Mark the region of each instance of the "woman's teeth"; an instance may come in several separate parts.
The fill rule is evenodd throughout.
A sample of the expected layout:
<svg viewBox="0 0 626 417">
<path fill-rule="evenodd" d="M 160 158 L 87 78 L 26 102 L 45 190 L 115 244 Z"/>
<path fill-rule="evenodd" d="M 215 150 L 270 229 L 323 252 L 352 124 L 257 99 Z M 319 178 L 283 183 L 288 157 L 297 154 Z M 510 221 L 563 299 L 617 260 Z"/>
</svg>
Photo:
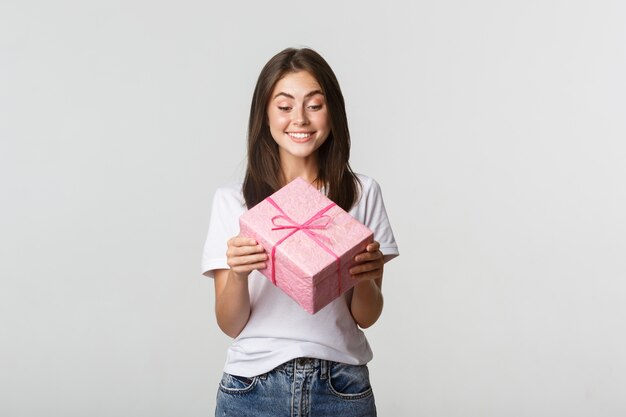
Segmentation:
<svg viewBox="0 0 626 417">
<path fill-rule="evenodd" d="M 288 135 L 296 139 L 304 139 L 309 137 L 310 135 L 311 137 L 311 133 L 288 133 Z"/>
</svg>

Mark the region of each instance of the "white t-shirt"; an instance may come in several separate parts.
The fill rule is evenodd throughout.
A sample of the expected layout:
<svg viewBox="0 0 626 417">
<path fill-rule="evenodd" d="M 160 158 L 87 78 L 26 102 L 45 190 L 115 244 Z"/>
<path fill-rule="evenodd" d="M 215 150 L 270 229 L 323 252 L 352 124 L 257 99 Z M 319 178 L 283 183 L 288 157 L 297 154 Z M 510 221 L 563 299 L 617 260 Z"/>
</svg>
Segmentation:
<svg viewBox="0 0 626 417">
<path fill-rule="evenodd" d="M 251 312 L 248 322 L 228 350 L 224 371 L 231 374 L 247 377 L 263 374 L 292 359 L 300 357 L 311 357 L 356 365 L 365 364 L 371 360 L 372 352 L 364 334 L 358 327 L 350 313 L 348 303 L 352 289 L 313 315 L 309 314 L 258 271 L 253 271 L 249 277 Z M 216 269 L 228 269 L 226 251 L 228 239 L 239 234 L 239 217 L 247 210 L 241 189 L 242 183 L 237 183 L 217 189 L 214 198 L 208 234 L 203 252 L 202 269 L 205 276 L 213 277 Z M 362 187 L 359 200 L 349 213 L 372 230 L 386 262 L 399 254 L 393 233 L 388 220 L 380 188 L 372 178 L 358 174 Z"/>
</svg>

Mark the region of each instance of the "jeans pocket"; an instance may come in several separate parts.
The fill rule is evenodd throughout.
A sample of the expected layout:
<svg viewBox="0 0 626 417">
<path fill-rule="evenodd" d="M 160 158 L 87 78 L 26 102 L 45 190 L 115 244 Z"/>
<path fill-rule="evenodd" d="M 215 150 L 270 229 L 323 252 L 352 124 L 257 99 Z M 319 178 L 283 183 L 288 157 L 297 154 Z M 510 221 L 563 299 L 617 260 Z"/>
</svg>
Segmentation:
<svg viewBox="0 0 626 417">
<path fill-rule="evenodd" d="M 253 390 L 257 383 L 259 377 L 253 377 L 251 378 L 233 375 L 224 372 L 218 388 L 223 392 L 230 394 L 244 394 L 249 392 Z"/>
<path fill-rule="evenodd" d="M 370 384 L 369 373 L 368 369 L 366 365 L 351 365 L 339 363 L 334 363 L 330 366 L 328 382 L 330 390 L 333 394 L 343 399 L 356 400 L 364 398 L 372 395 L 372 389 Z"/>
</svg>

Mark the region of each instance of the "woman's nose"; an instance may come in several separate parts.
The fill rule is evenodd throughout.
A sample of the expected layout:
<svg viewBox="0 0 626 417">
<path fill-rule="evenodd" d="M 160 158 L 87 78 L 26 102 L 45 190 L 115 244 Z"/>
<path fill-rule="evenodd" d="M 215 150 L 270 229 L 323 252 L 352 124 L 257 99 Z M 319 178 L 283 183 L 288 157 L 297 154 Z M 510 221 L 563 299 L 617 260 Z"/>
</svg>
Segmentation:
<svg viewBox="0 0 626 417">
<path fill-rule="evenodd" d="M 304 125 L 308 124 L 308 119 L 306 113 L 304 109 L 300 108 L 294 112 L 294 117 L 293 122 L 298 125 Z"/>
</svg>

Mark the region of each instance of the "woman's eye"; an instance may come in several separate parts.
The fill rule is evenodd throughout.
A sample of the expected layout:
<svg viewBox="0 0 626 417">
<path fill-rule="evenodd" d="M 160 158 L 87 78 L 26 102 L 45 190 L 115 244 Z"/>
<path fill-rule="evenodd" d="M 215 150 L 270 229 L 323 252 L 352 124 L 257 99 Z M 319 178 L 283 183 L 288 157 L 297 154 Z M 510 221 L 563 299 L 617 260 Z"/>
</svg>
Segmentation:
<svg viewBox="0 0 626 417">
<path fill-rule="evenodd" d="M 309 108 L 310 109 L 316 111 L 321 109 L 322 107 L 322 105 L 312 105 L 308 106 Z"/>
<path fill-rule="evenodd" d="M 278 109 L 281 111 L 287 111 L 291 110 L 291 107 L 285 106 L 278 106 Z"/>
</svg>

